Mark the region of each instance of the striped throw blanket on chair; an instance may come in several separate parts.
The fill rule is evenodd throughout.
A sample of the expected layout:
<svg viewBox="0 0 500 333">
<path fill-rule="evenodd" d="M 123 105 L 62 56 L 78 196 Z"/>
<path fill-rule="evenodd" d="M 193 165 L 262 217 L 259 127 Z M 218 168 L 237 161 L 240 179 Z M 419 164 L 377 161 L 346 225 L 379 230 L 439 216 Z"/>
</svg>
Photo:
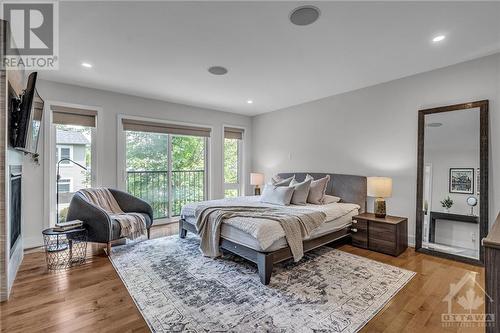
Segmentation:
<svg viewBox="0 0 500 333">
<path fill-rule="evenodd" d="M 139 213 L 124 213 L 115 198 L 107 188 L 89 188 L 80 190 L 80 191 L 87 201 L 103 209 L 108 214 L 110 218 L 115 220 L 121 225 L 120 237 L 126 237 L 124 238 L 134 239 L 146 234 L 146 221 L 144 216 Z"/>
</svg>

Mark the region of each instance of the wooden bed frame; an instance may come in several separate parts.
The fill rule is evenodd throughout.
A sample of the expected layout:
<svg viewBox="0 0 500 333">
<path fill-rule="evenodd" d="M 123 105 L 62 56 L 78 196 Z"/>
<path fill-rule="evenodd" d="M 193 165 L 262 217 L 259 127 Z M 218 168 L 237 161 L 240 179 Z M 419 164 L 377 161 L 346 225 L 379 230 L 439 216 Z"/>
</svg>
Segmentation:
<svg viewBox="0 0 500 333">
<path fill-rule="evenodd" d="M 257 264 L 260 280 L 262 284 L 267 285 L 270 281 L 274 264 L 293 258 L 290 248 L 288 246 L 271 252 L 261 252 L 221 237 L 220 244 L 220 248 L 235 254 Z M 361 207 L 359 213 L 366 211 L 366 177 L 358 176 L 335 174 L 308 173 L 316 179 L 330 175 L 330 181 L 326 190 L 326 194 L 338 196 L 345 202 L 356 203 Z M 349 226 L 340 230 L 309 240 L 304 240 L 303 245 L 304 253 L 324 245 L 336 242 L 346 241 L 350 240 L 351 232 L 351 227 Z M 179 238 L 185 238 L 188 231 L 198 234 L 195 226 L 181 218 L 179 222 Z M 307 173 L 283 173 L 278 175 L 284 178 L 294 175 L 298 181 L 302 181 L 305 177 Z"/>
<path fill-rule="evenodd" d="M 266 285 L 269 284 L 273 269 L 273 265 L 282 261 L 293 258 L 290 248 L 288 246 L 284 248 L 271 252 L 260 252 L 251 248 L 230 241 L 221 237 L 220 248 L 235 254 L 257 264 L 260 279 L 262 284 Z M 330 233 L 314 239 L 305 241 L 303 243 L 304 252 L 312 250 L 316 248 L 336 241 L 349 240 L 351 235 L 350 226 L 335 232 Z M 195 226 L 181 219 L 179 222 L 179 238 L 185 238 L 188 231 L 198 234 L 197 233 Z"/>
</svg>

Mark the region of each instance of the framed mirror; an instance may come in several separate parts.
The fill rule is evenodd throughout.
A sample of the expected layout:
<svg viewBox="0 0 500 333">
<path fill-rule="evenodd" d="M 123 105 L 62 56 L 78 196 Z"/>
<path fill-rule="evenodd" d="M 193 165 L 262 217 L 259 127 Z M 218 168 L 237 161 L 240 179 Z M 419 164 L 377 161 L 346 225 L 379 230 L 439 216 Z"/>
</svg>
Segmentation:
<svg viewBox="0 0 500 333">
<path fill-rule="evenodd" d="M 484 262 L 484 250 L 480 242 L 488 233 L 488 151 L 489 139 L 488 100 L 419 110 L 418 117 L 417 191 L 416 208 L 416 238 L 415 247 L 416 251 L 447 258 L 480 265 Z"/>
</svg>

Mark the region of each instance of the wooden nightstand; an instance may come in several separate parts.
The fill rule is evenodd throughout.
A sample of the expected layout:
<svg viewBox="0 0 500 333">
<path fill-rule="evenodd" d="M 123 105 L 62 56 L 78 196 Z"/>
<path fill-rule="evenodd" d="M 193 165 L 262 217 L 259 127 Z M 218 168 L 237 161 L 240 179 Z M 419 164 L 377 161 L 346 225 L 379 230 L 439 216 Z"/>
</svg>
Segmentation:
<svg viewBox="0 0 500 333">
<path fill-rule="evenodd" d="M 384 218 L 377 218 L 373 213 L 364 213 L 353 217 L 353 224 L 351 229 L 352 233 L 352 245 L 363 248 L 395 256 L 399 255 L 406 250 L 408 241 L 407 228 L 407 218 L 402 217 L 388 216 Z"/>
</svg>

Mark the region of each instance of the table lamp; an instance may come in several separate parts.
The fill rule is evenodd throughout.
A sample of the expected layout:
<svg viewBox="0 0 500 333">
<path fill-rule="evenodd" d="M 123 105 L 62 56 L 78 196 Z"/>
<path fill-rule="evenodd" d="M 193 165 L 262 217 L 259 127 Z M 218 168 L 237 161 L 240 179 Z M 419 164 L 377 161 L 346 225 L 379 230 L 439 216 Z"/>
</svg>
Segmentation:
<svg viewBox="0 0 500 333">
<path fill-rule="evenodd" d="M 255 195 L 260 195 L 261 193 L 260 187 L 259 186 L 264 184 L 264 175 L 261 173 L 251 173 L 250 176 L 250 184 L 255 186 L 255 190 L 254 191 Z"/>
<path fill-rule="evenodd" d="M 391 197 L 392 193 L 392 179 L 388 177 L 367 177 L 367 196 L 374 197 L 376 198 L 374 202 L 374 212 L 376 217 L 383 218 L 386 216 L 386 204 L 384 198 Z"/>
</svg>

